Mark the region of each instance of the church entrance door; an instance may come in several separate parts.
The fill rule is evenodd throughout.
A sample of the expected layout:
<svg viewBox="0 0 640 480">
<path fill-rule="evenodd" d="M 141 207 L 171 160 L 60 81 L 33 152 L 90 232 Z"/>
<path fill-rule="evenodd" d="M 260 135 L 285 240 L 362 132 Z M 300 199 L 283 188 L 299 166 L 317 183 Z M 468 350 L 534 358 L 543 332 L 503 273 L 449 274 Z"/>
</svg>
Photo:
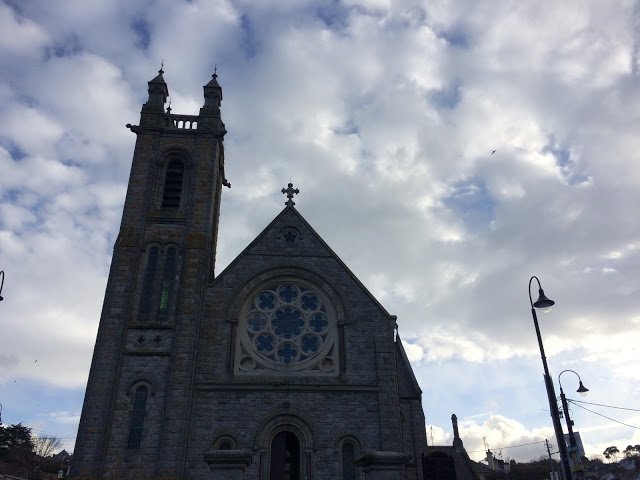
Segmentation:
<svg viewBox="0 0 640 480">
<path fill-rule="evenodd" d="M 300 443 L 296 435 L 288 431 L 284 431 L 277 434 L 274 438 L 271 445 L 270 480 L 300 480 Z"/>
</svg>

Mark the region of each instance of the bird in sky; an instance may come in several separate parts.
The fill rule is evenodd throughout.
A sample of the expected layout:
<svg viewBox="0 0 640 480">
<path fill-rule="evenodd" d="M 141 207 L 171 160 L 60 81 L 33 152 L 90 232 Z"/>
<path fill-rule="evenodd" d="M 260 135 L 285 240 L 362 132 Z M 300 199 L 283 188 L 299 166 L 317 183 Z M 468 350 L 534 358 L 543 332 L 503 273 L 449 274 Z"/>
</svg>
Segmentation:
<svg viewBox="0 0 640 480">
<path fill-rule="evenodd" d="M 497 150 L 493 150 L 491 154 L 493 155 L 496 151 Z"/>
</svg>

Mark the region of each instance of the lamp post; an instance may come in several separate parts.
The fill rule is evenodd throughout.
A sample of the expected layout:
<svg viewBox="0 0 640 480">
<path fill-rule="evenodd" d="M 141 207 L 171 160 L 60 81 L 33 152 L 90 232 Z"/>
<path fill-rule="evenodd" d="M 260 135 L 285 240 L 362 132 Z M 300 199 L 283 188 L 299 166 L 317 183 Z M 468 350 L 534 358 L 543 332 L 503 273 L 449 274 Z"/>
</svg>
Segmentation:
<svg viewBox="0 0 640 480">
<path fill-rule="evenodd" d="M 549 372 L 535 309 L 537 308 L 546 313 L 551 309 L 555 302 L 546 297 L 542 288 L 539 280 L 536 276 L 532 276 L 529 281 L 529 295 L 532 315 L 536 332 L 544 370 L 544 379 L 555 433 L 561 460 L 563 476 L 565 480 L 572 480 L 571 467 L 570 469 L 568 454 L 559 414 L 557 399 L 552 381 Z M 538 300 L 534 303 L 531 296 L 531 284 L 534 278 L 538 284 L 539 296 Z"/>
<path fill-rule="evenodd" d="M 4 277 L 5 275 L 3 270 L 0 270 L 0 274 L 2 278 L 1 277 L 0 284 L 0 301 L 4 300 L 3 299 L 3 297 L 1 295 L 3 285 L 4 281 Z"/>
<path fill-rule="evenodd" d="M 570 466 L 576 477 L 584 478 L 582 473 L 583 468 L 578 450 L 577 443 L 573 429 L 573 422 L 570 418 L 567 400 L 563 391 L 560 379 L 561 375 L 566 372 L 571 372 L 578 376 L 579 382 L 579 387 L 577 391 L 582 396 L 586 396 L 588 389 L 583 385 L 579 374 L 572 370 L 563 370 L 558 376 L 558 380 L 560 388 L 560 395 L 562 403 L 563 411 L 566 421 L 570 444 L 569 450 L 570 458 L 573 464 Z"/>
</svg>

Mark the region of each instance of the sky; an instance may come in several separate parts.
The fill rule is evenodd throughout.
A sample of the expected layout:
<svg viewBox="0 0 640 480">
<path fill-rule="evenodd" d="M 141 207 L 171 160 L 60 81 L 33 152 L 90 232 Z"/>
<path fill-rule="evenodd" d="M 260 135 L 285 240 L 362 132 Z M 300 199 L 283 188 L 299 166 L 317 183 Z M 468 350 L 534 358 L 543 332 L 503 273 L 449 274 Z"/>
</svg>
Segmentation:
<svg viewBox="0 0 640 480">
<path fill-rule="evenodd" d="M 609 447 L 640 444 L 640 224 L 637 217 L 640 200 L 640 4 L 634 1 L 316 0 L 177 0 L 3 1 L 0 8 L 0 267 L 6 273 L 0 306 L 0 400 L 3 424 L 23 423 L 39 434 L 55 434 L 73 449 L 114 244 L 118 231 L 136 137 L 124 125 L 137 124 L 149 82 L 163 63 L 173 113 L 196 114 L 203 103 L 203 88 L 216 68 L 223 91 L 222 114 L 226 126 L 224 171 L 233 188 L 223 193 L 216 271 L 221 272 L 285 206 L 281 190 L 291 180 L 300 191 L 295 207 L 389 312 L 398 316 L 399 332 L 422 389 L 428 444 L 452 444 L 451 414 L 457 414 L 464 446 L 475 461 L 484 459 L 485 442 L 499 458 L 526 461 L 546 455 L 545 439 L 556 445 L 527 289 L 534 274 L 556 306 L 538 319 L 550 371 L 559 395 L 558 375 L 568 398 L 591 403 L 571 405 L 570 413 L 590 458 Z M 590 391 L 584 399 L 577 394 L 578 378 L 577 373 Z M 535 279 L 530 294 L 537 299 Z"/>
</svg>

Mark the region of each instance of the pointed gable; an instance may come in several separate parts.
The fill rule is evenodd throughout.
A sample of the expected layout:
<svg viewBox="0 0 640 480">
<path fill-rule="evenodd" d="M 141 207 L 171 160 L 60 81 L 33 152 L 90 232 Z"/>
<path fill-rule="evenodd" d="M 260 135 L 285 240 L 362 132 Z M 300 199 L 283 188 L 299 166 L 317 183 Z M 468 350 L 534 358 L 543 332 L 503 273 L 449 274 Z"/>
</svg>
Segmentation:
<svg viewBox="0 0 640 480">
<path fill-rule="evenodd" d="M 305 258 L 304 264 L 311 269 L 322 263 L 322 259 L 331 260 L 338 266 L 356 283 L 388 318 L 395 321 L 396 317 L 390 314 L 386 310 L 320 236 L 298 211 L 294 206 L 287 206 L 280 213 L 223 271 L 217 276 L 216 281 L 222 278 L 236 266 L 248 257 L 279 257 L 283 259 L 287 257 Z"/>
<path fill-rule="evenodd" d="M 393 369 L 393 333 L 396 317 L 389 314 L 292 205 L 288 205 L 207 287 L 200 353 L 202 380 L 207 381 L 227 375 L 231 378 L 259 378 L 263 382 L 275 376 L 303 376 L 306 381 L 321 382 L 330 377 L 345 384 L 373 386 L 377 384 L 380 364 Z M 227 363 L 229 370 L 216 372 L 209 366 L 214 358 L 217 364 Z M 226 352 L 219 348 L 221 338 L 231 338 Z M 381 362 L 380 355 L 391 358 L 389 363 Z M 396 392 L 395 375 L 391 388 Z"/>
</svg>

